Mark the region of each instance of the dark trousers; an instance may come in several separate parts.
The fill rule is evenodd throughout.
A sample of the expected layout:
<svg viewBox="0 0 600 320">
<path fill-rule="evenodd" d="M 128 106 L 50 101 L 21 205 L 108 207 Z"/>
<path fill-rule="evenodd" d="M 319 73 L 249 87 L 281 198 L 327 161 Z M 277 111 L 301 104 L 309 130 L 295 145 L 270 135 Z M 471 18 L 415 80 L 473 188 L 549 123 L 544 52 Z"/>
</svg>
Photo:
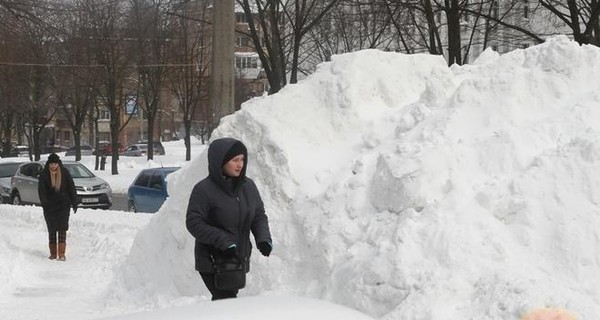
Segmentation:
<svg viewBox="0 0 600 320">
<path fill-rule="evenodd" d="M 225 291 L 220 290 L 216 289 L 214 282 L 214 273 L 200 273 L 200 274 L 205 285 L 210 292 L 212 296 L 212 301 L 217 300 L 231 298 L 236 298 L 239 290 Z"/>
</svg>

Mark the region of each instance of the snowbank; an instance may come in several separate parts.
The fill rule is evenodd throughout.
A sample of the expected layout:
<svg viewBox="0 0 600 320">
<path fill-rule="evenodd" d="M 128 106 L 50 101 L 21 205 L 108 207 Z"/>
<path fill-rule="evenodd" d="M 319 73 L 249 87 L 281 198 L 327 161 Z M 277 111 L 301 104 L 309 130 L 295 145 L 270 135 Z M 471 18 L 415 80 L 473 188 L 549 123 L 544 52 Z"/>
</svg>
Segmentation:
<svg viewBox="0 0 600 320">
<path fill-rule="evenodd" d="M 233 319 L 256 320 L 275 320 L 279 319 L 294 320 L 328 320 L 336 318 L 351 320 L 371 320 L 373 319 L 355 310 L 323 301 L 296 297 L 272 296 L 265 296 L 261 297 L 249 297 L 216 301 L 208 301 L 191 305 L 161 309 L 157 311 L 142 312 L 108 318 L 104 320 L 164 320 L 168 319 L 187 320 L 196 320 L 200 318 L 206 320 L 229 320 Z"/>
<path fill-rule="evenodd" d="M 499 56 L 487 53 L 473 65 L 448 68 L 441 57 L 390 53 L 368 50 L 334 57 L 303 82 L 285 87 L 280 93 L 247 101 L 242 110 L 223 120 L 214 137 L 233 136 L 248 144 L 250 159 L 248 173 L 259 185 L 269 214 L 276 248 L 268 260 L 255 253 L 248 285 L 241 295 L 294 294 L 336 302 L 384 319 L 514 319 L 532 309 L 549 306 L 567 309 L 587 320 L 600 314 L 599 206 L 600 200 L 600 63 L 600 48 L 574 44 L 565 37 L 557 37 L 541 45 Z M 191 187 L 207 174 L 205 153 L 169 178 L 171 199 L 137 236 L 131 254 L 121 268 L 111 296 L 114 303 L 166 306 L 183 299 L 204 299 L 208 295 L 193 267 L 193 240 L 185 229 L 184 218 Z"/>
</svg>

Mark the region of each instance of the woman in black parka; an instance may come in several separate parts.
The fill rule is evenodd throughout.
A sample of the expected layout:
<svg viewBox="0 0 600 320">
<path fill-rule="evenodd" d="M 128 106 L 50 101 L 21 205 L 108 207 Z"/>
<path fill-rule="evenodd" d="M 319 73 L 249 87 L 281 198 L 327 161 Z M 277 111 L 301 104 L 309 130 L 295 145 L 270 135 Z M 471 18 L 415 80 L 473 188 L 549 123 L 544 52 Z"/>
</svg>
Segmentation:
<svg viewBox="0 0 600 320">
<path fill-rule="evenodd" d="M 76 212 L 78 201 L 74 182 L 69 172 L 64 167 L 58 155 L 51 153 L 39 177 L 38 190 L 39 197 L 47 227 L 49 235 L 49 244 L 50 254 L 49 259 L 57 259 L 61 261 L 66 260 L 65 254 L 66 248 L 66 233 L 69 227 L 70 208 L 73 207 L 73 211 Z"/>
<path fill-rule="evenodd" d="M 246 261 L 246 272 L 249 272 L 249 261 L 251 253 L 250 230 L 254 236 L 258 248 L 262 255 L 269 256 L 272 249 L 272 243 L 267 216 L 258 190 L 254 182 L 245 175 L 248 159 L 247 150 L 243 143 L 233 138 L 222 138 L 214 141 L 209 145 L 208 154 L 208 162 L 209 176 L 197 183 L 194 188 L 190 197 L 186 217 L 186 228 L 196 240 L 195 247 L 195 268 L 200 274 L 206 286 L 212 294 L 212 300 L 237 297 L 238 290 L 226 291 L 218 290 L 214 283 L 214 275 L 213 258 L 217 256 L 228 258 L 237 257 Z M 240 223 L 243 227 L 240 235 Z"/>
</svg>

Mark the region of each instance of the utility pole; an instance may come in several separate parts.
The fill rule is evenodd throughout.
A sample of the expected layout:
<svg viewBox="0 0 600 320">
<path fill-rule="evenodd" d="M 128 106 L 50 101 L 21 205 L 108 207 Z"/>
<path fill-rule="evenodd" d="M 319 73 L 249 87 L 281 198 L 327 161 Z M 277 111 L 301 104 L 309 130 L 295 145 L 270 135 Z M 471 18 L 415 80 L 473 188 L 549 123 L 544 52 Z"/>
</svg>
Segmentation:
<svg viewBox="0 0 600 320">
<path fill-rule="evenodd" d="M 210 101 L 210 132 L 217 127 L 221 118 L 234 112 L 234 43 L 235 29 L 234 0 L 219 0 L 214 1 L 212 45 L 212 60 L 209 97 Z"/>
</svg>

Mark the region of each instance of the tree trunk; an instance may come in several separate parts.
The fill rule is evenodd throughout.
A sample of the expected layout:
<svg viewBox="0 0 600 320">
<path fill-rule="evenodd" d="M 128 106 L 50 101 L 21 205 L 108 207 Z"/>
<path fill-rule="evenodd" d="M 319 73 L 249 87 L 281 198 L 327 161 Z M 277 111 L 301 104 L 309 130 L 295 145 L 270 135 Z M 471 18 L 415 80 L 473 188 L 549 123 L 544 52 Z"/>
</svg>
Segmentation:
<svg viewBox="0 0 600 320">
<path fill-rule="evenodd" d="M 147 156 L 148 160 L 153 160 L 154 150 L 153 144 L 154 140 L 154 124 L 156 117 L 156 116 L 155 112 L 151 112 L 149 113 L 148 114 L 147 121 L 148 125 L 147 129 L 148 137 L 148 151 Z"/>
<path fill-rule="evenodd" d="M 460 15 L 459 5 L 458 0 L 446 0 L 446 6 L 445 10 L 447 19 L 448 27 L 448 65 L 456 64 L 460 65 L 462 64 L 461 45 Z"/>
<path fill-rule="evenodd" d="M 272 81 L 268 81 L 270 85 L 269 94 L 277 93 L 283 88 L 285 81 L 285 76 L 284 65 L 282 57 L 283 48 L 281 46 L 281 42 L 278 21 L 279 12 L 278 9 L 277 1 L 271 1 L 270 7 L 268 12 L 270 21 L 272 41 L 272 54 L 269 58 L 273 69 Z"/>
<path fill-rule="evenodd" d="M 301 35 L 297 34 L 294 36 L 293 45 L 293 51 L 292 62 L 290 79 L 290 83 L 295 84 L 293 83 L 297 83 L 298 70 L 299 66 L 300 41 Z"/>
<path fill-rule="evenodd" d="M 34 154 L 34 160 L 38 162 L 41 158 L 40 153 L 41 155 L 41 151 L 40 138 L 43 127 L 39 127 L 41 128 L 34 128 L 32 135 Z M 30 146 L 30 154 L 31 152 L 31 144 Z"/>
<path fill-rule="evenodd" d="M 73 136 L 76 152 L 75 159 L 76 161 L 80 161 L 81 159 L 81 135 L 80 131 L 77 130 L 73 130 Z"/>
<path fill-rule="evenodd" d="M 437 26 L 435 20 L 433 9 L 432 5 L 430 0 L 423 0 L 423 7 L 425 12 L 426 20 L 428 25 L 429 47 L 429 52 L 435 55 L 439 54 L 443 54 L 440 47 L 438 51 L 437 40 L 436 42 L 437 36 L 436 38 L 437 32 Z"/>
<path fill-rule="evenodd" d="M 111 138 L 111 175 L 115 175 L 119 174 L 118 170 L 119 144 L 119 136 L 120 122 L 117 116 L 111 114 L 110 124 Z M 114 106 L 110 108 L 115 108 Z"/>
<path fill-rule="evenodd" d="M 182 122 L 184 123 L 185 133 L 184 141 L 186 148 L 186 161 L 190 161 L 191 159 L 191 137 L 190 139 L 191 131 L 191 120 L 187 119 L 186 119 Z"/>
</svg>

